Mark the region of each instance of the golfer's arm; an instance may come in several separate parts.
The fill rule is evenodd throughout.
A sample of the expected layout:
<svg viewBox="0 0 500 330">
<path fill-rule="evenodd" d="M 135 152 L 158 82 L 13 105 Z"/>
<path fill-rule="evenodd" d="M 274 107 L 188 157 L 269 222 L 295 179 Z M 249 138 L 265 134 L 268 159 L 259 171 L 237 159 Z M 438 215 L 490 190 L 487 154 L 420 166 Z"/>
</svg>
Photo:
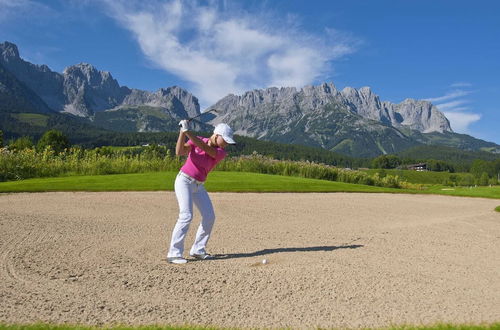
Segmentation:
<svg viewBox="0 0 500 330">
<path fill-rule="evenodd" d="M 207 153 L 210 157 L 215 158 L 217 153 L 216 149 L 206 144 L 190 131 L 186 131 L 185 133 L 194 144 L 201 149 Z"/>
<path fill-rule="evenodd" d="M 179 134 L 179 135 L 176 146 L 176 155 L 179 156 L 184 156 L 188 154 L 190 148 L 188 144 L 185 143 L 185 133 L 181 131 Z"/>
</svg>

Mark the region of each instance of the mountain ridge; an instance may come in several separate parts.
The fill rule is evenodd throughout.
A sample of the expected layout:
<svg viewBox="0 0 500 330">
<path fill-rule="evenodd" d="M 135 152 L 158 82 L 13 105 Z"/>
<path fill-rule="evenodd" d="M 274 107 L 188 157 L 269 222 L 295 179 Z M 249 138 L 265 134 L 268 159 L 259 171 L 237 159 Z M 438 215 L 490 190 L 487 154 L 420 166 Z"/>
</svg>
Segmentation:
<svg viewBox="0 0 500 330">
<path fill-rule="evenodd" d="M 177 86 L 159 89 L 155 92 L 151 92 L 128 88 L 127 86 L 120 86 L 109 71 L 100 71 L 90 64 L 84 63 L 68 66 L 60 73 L 52 71 L 45 65 L 36 65 L 23 60 L 16 45 L 9 42 L 0 43 L 0 63 L 20 81 L 32 90 L 53 110 L 59 112 L 65 112 L 75 115 L 92 119 L 95 113 L 118 108 L 122 106 L 132 106 L 148 105 L 160 108 L 178 120 L 200 114 L 200 106 L 197 98 L 187 91 Z"/>
<path fill-rule="evenodd" d="M 449 146 L 469 150 L 487 150 L 500 153 L 500 145 L 453 132 L 447 118 L 430 102 L 423 100 L 407 99 L 397 104 L 382 100 L 368 87 L 356 88 L 348 87 L 338 91 L 332 81 L 315 86 L 311 85 L 302 88 L 288 87 L 273 87 L 248 91 L 240 95 L 229 94 L 210 107 L 219 109 L 217 116 L 209 114 L 202 118 L 208 119 L 207 124 L 193 123 L 193 129 L 207 131 L 220 122 L 225 122 L 232 126 L 237 134 L 276 142 L 309 145 L 357 157 L 371 157 L 389 153 L 395 153 L 418 145 L 432 144 Z M 6 88 L 0 90 L 0 96 L 12 102 L 29 103 L 33 113 L 43 113 L 49 111 L 61 112 L 80 116 L 96 127 L 122 132 L 150 132 L 175 131 L 179 120 L 201 114 L 198 98 L 179 86 L 160 88 L 153 93 L 120 85 L 110 72 L 97 70 L 92 64 L 84 63 L 69 66 L 61 73 L 53 72 L 45 65 L 35 65 L 23 60 L 15 44 L 6 42 L 0 45 L 0 68 L 5 68 L 4 81 L 22 91 L 17 94 Z"/>
</svg>

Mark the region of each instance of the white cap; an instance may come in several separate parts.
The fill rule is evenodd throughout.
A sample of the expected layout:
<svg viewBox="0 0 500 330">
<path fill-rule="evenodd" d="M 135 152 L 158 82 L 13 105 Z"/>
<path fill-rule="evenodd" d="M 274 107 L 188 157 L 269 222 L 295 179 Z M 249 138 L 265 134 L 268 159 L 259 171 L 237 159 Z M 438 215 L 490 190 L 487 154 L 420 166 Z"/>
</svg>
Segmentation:
<svg viewBox="0 0 500 330">
<path fill-rule="evenodd" d="M 221 123 L 217 125 L 214 130 L 214 134 L 216 134 L 221 135 L 225 142 L 229 144 L 234 144 L 236 143 L 233 138 L 233 131 L 228 125 L 224 123 Z"/>
</svg>

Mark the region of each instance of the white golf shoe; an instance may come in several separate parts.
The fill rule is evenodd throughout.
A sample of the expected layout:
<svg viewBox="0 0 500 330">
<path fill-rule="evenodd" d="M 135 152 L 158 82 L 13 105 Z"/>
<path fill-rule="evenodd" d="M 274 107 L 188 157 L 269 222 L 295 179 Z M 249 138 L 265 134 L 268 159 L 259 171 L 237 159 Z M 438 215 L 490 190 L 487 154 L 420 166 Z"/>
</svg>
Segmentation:
<svg viewBox="0 0 500 330">
<path fill-rule="evenodd" d="M 167 257 L 167 261 L 168 263 L 177 264 L 183 264 L 187 263 L 187 260 L 185 258 L 179 257 Z"/>
<path fill-rule="evenodd" d="M 211 255 L 207 253 L 203 253 L 201 254 L 190 254 L 190 256 L 198 260 L 208 260 L 213 259 L 215 258 Z"/>
</svg>

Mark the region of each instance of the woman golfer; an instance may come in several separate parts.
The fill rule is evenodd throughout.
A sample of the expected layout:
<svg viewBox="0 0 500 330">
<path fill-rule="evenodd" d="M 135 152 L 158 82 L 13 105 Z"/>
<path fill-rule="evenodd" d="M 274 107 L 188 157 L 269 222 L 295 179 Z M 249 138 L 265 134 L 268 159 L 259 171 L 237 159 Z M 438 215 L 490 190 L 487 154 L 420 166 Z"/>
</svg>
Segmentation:
<svg viewBox="0 0 500 330">
<path fill-rule="evenodd" d="M 179 216 L 173 231 L 169 250 L 167 256 L 167 262 L 177 264 L 183 264 L 187 262 L 183 255 L 185 237 L 193 217 L 193 202 L 200 211 L 202 218 L 201 223 L 197 231 L 195 240 L 189 255 L 199 260 L 205 260 L 213 257 L 206 252 L 206 247 L 215 219 L 215 215 L 211 201 L 203 185 L 209 172 L 228 154 L 224 149 L 228 144 L 234 144 L 232 129 L 226 124 L 221 123 L 215 127 L 213 135 L 209 138 L 198 137 L 188 130 L 188 120 L 183 120 L 179 123 L 181 127 L 176 146 L 176 155 L 189 155 L 176 178 L 175 183 L 175 191 L 179 206 Z M 186 137 L 190 138 L 186 144 Z"/>
</svg>

